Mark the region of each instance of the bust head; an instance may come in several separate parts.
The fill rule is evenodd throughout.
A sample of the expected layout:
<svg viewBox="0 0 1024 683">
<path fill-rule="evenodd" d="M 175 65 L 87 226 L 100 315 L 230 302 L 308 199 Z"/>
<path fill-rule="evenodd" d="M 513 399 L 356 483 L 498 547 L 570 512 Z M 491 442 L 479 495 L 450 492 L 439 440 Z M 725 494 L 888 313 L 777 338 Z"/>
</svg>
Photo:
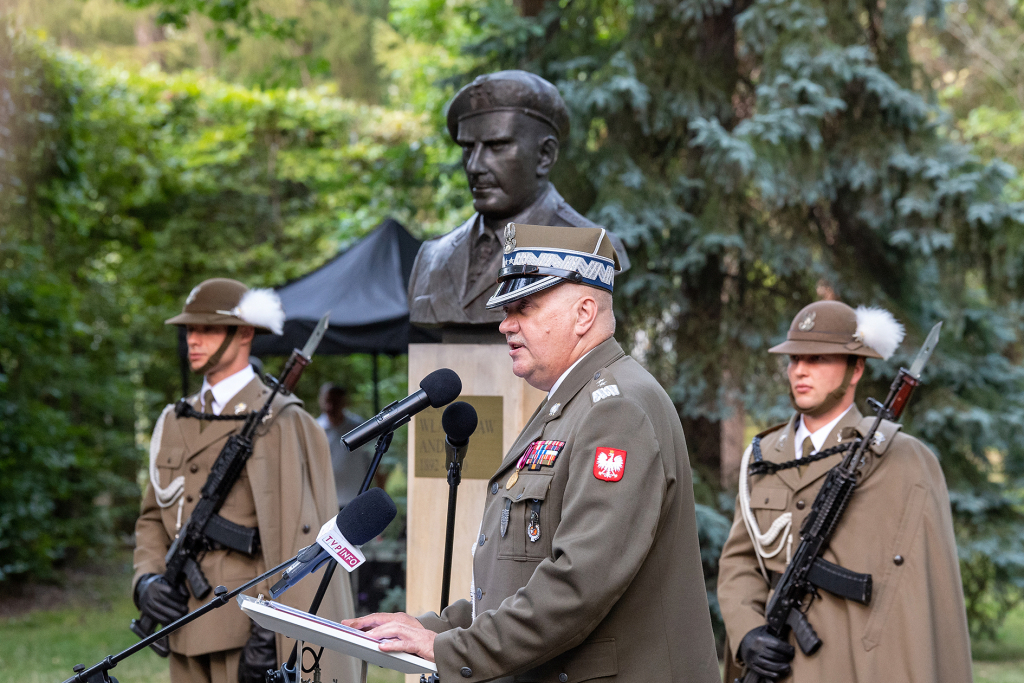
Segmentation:
<svg viewBox="0 0 1024 683">
<path fill-rule="evenodd" d="M 463 148 L 463 164 L 474 199 L 474 208 L 487 219 L 498 220 L 514 216 L 527 208 L 548 189 L 548 174 L 558 157 L 560 141 L 568 135 L 569 121 L 565 104 L 555 87 L 541 77 L 522 71 L 504 71 L 478 77 L 456 94 L 449 107 L 447 115 L 449 134 Z"/>
</svg>

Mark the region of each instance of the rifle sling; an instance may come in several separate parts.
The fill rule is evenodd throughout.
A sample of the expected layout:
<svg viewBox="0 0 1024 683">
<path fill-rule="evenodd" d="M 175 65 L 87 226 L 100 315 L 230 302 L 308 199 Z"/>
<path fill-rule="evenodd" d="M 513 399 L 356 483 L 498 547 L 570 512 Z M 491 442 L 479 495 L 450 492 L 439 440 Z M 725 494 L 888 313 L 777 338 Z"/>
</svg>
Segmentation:
<svg viewBox="0 0 1024 683">
<path fill-rule="evenodd" d="M 205 527 L 205 535 L 207 539 L 226 548 L 252 556 L 261 549 L 258 527 L 249 528 L 234 523 L 218 515 L 213 515 Z"/>
<path fill-rule="evenodd" d="M 834 595 L 866 605 L 870 603 L 872 592 L 872 575 L 852 571 L 818 557 L 811 566 L 807 576 L 809 582 L 818 588 L 825 590 Z M 782 576 L 780 572 L 770 571 L 769 576 L 771 586 L 774 590 Z"/>
</svg>

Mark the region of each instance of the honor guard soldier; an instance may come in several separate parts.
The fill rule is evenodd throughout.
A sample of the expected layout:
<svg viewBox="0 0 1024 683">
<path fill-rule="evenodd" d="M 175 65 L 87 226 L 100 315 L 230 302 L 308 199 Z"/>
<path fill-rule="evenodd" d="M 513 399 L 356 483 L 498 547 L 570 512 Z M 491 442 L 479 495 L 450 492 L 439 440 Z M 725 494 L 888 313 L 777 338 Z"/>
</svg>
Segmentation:
<svg viewBox="0 0 1024 683">
<path fill-rule="evenodd" d="M 411 652 L 436 662 L 440 680 L 569 683 L 593 680 L 645 683 L 712 682 L 720 676 L 699 553 L 691 474 L 683 433 L 676 409 L 657 381 L 622 349 L 613 338 L 612 288 L 618 257 L 603 228 L 559 228 L 509 224 L 504 231 L 504 256 L 498 287 L 487 306 L 505 310 L 500 330 L 506 337 L 514 374 L 548 393 L 489 482 L 478 540 L 474 547 L 473 582 L 468 600 L 458 600 L 438 615 L 377 614 L 347 622 L 383 639 L 382 650 Z"/>
<path fill-rule="evenodd" d="M 270 392 L 248 363 L 254 333 L 281 333 L 284 320 L 280 300 L 272 290 L 251 290 L 239 281 L 218 278 L 204 281 L 191 291 L 181 314 L 167 320 L 166 324 L 186 326 L 189 366 L 204 377 L 201 392 L 165 408 L 156 423 L 150 444 L 149 477 L 136 526 L 133 596 L 142 613 L 163 625 L 204 604 L 184 586 L 170 586 L 163 576 L 166 553 L 195 506 L 212 467 L 229 436 L 241 428 L 245 415 L 262 407 Z M 218 513 L 228 533 L 213 541 L 198 563 L 210 586 L 224 585 L 231 590 L 290 557 L 314 541 L 321 524 L 338 512 L 326 435 L 295 396 L 278 394 L 254 443 L 254 451 Z M 171 683 L 262 683 L 266 670 L 276 668 L 289 654 L 292 642 L 258 626 L 239 610 L 228 606 L 211 612 L 169 636 Z M 352 615 L 353 607 L 346 572 L 336 576 L 320 614 L 336 619 Z M 329 660 L 326 654 L 321 662 L 325 680 L 354 683 L 358 674 L 357 662 L 344 656 Z M 316 582 L 295 586 L 286 596 L 286 603 L 306 610 L 311 602 Z M 262 584 L 250 592 L 268 592 Z"/>
<path fill-rule="evenodd" d="M 785 642 L 766 632 L 765 607 L 800 540 L 799 531 L 827 474 L 843 458 L 837 447 L 867 433 L 876 418 L 862 416 L 853 401 L 867 358 L 889 358 L 903 339 L 904 329 L 887 310 L 862 307 L 855 310 L 840 301 L 818 301 L 801 310 L 791 324 L 786 341 L 768 352 L 787 355 L 790 396 L 795 412 L 791 419 L 758 435 L 763 464 L 755 463 L 750 445 L 743 455 L 734 523 L 719 563 L 718 599 L 727 629 L 725 683 L 732 683 L 747 668 L 770 680 L 790 678 L 795 683 L 970 682 L 972 675 L 969 639 L 948 491 L 936 456 L 918 440 L 902 432 L 899 424 L 883 420 L 865 454 L 857 487 L 822 558 L 844 569 L 872 576 L 868 596 L 843 596 L 817 589 L 804 613 L 823 643 L 809 656 L 796 647 L 792 632 Z"/>
</svg>

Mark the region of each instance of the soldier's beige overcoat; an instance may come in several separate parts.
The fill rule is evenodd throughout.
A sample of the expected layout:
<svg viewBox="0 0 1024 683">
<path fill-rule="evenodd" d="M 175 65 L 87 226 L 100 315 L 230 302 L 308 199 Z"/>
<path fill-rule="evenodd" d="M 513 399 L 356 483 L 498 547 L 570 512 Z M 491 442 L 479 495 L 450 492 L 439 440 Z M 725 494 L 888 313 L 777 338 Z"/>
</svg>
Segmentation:
<svg viewBox="0 0 1024 683">
<path fill-rule="evenodd" d="M 805 615 L 824 642 L 818 653 L 807 657 L 797 648 L 791 681 L 801 683 L 826 681 L 837 683 L 962 683 L 972 681 L 971 658 L 961 581 L 947 488 L 937 459 L 920 441 L 899 431 L 899 425 L 883 421 L 880 440 L 867 453 L 863 477 L 824 556 L 829 561 L 873 577 L 873 596 L 867 606 L 822 591 Z M 734 660 L 739 642 L 749 630 L 764 624 L 764 609 L 771 592 L 760 571 L 738 502 L 736 516 L 720 561 L 718 596 L 727 631 L 725 682 L 730 683 L 741 672 Z M 793 514 L 793 551 L 799 542 L 799 529 L 826 475 L 841 460 L 838 455 L 801 467 L 750 478 L 750 506 L 763 533 L 785 511 Z M 787 424 L 761 436 L 763 459 L 776 463 L 794 459 L 795 415 Z M 827 437 L 826 448 L 867 432 L 874 418 L 863 418 L 854 406 Z M 781 573 L 785 570 L 787 553 L 786 549 L 766 561 L 767 570 Z"/>
<path fill-rule="evenodd" d="M 220 516 L 246 527 L 259 526 L 262 551 L 255 559 L 230 549 L 207 552 L 200 565 L 211 586 L 224 585 L 231 590 L 296 554 L 302 548 L 314 542 L 322 523 L 338 513 L 326 435 L 295 397 L 277 396 L 273 404 L 271 418 L 258 434 L 251 457 L 220 511 Z M 201 490 L 213 464 L 230 435 L 241 429 L 242 421 L 210 421 L 201 429 L 199 419 L 176 418 L 172 409 L 164 414 L 157 463 L 160 485 L 165 488 L 178 476 L 185 477 L 182 496 L 164 509 L 158 505 L 152 484 L 146 486 L 136 527 L 133 588 L 143 574 L 165 571 L 164 557 L 178 528 L 179 504 L 183 526 L 199 499 Z M 170 637 L 171 650 L 189 657 L 243 647 L 250 634 L 250 619 L 232 602 L 189 624 Z M 348 573 L 336 570 L 330 591 L 318 613 L 337 621 L 354 615 Z M 255 410 L 262 406 L 270 392 L 257 377 L 227 403 L 222 415 Z M 321 663 L 325 681 L 354 682 L 358 675 L 357 663 L 349 657 L 325 655 Z M 308 609 L 322 574 L 322 570 L 289 589 L 279 601 L 304 610 Z M 294 641 L 277 635 L 278 662 L 286 661 Z M 248 594 L 267 593 L 272 580 L 255 586 Z M 189 610 L 195 609 L 213 598 L 210 594 L 201 602 L 190 595 Z M 201 409 L 198 395 L 188 398 L 196 409 Z"/>
<path fill-rule="evenodd" d="M 474 562 L 474 590 L 471 600 L 459 600 L 442 613 L 420 616 L 422 624 L 438 633 L 433 650 L 441 680 L 573 683 L 592 680 L 645 683 L 709 683 L 718 679 L 718 668 L 699 554 L 691 475 L 682 429 L 672 402 L 654 379 L 610 338 L 586 355 L 532 417 L 490 482 Z M 553 465 L 534 471 L 522 470 L 512 488 L 506 486 L 524 450 L 537 439 L 566 442 Z M 597 450 L 617 449 L 626 452 L 621 481 L 605 481 L 594 475 Z M 533 500 L 540 500 L 540 538 L 532 543 L 526 534 Z M 507 500 L 510 512 L 506 533 L 502 537 L 500 518 Z"/>
</svg>

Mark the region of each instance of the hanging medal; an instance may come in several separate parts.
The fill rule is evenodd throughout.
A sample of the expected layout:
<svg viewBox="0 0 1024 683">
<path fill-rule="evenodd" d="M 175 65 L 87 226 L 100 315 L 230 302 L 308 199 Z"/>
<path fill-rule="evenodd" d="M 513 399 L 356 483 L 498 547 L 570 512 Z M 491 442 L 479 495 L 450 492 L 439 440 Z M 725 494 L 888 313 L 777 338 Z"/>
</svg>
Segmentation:
<svg viewBox="0 0 1024 683">
<path fill-rule="evenodd" d="M 527 536 L 531 542 L 536 542 L 540 537 L 540 511 L 541 501 L 534 498 L 531 502 L 530 520 L 527 529 Z"/>
</svg>

